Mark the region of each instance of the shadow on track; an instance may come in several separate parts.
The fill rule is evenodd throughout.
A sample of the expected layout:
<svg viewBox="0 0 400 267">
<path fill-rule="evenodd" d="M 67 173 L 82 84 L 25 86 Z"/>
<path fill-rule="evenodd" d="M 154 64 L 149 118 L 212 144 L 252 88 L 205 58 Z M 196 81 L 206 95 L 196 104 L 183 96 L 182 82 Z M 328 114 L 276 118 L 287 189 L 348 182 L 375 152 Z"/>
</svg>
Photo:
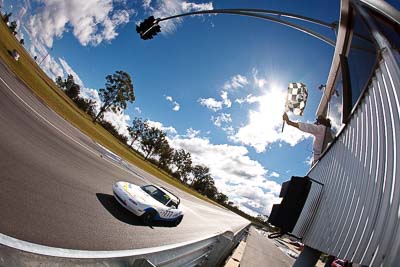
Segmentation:
<svg viewBox="0 0 400 267">
<path fill-rule="evenodd" d="M 147 225 L 143 223 L 139 217 L 133 214 L 120 205 L 114 198 L 114 196 L 108 194 L 100 193 L 96 193 L 96 196 L 105 209 L 115 218 L 122 222 L 130 225 L 141 226 L 146 226 L 151 228 L 156 227 L 170 227 L 172 226 L 164 222 L 155 221 L 151 225 Z"/>
</svg>

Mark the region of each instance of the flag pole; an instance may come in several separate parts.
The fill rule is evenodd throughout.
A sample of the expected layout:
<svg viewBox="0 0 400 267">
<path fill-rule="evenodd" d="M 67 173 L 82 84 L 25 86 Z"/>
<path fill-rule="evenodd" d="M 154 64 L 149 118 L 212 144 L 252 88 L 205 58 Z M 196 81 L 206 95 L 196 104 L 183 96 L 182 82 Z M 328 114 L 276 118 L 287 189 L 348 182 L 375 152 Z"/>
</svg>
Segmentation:
<svg viewBox="0 0 400 267">
<path fill-rule="evenodd" d="M 283 132 L 285 124 L 285 121 L 283 121 L 281 132 Z"/>
</svg>

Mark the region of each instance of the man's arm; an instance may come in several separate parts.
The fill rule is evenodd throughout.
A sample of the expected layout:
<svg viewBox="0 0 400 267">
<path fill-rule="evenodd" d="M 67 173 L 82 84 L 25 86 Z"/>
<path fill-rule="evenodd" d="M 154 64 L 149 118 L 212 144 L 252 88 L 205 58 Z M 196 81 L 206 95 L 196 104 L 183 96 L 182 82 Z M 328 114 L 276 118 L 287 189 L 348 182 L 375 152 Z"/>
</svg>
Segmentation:
<svg viewBox="0 0 400 267">
<path fill-rule="evenodd" d="M 283 114 L 283 120 L 289 125 L 294 127 L 299 128 L 299 123 L 291 121 L 288 116 L 286 112 Z"/>
</svg>

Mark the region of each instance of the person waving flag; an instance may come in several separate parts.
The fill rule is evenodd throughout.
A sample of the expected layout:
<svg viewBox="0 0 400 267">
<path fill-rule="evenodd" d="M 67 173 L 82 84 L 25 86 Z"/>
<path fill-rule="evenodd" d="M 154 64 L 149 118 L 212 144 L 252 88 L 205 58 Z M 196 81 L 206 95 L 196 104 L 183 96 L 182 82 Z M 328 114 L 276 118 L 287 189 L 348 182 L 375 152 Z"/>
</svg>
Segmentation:
<svg viewBox="0 0 400 267">
<path fill-rule="evenodd" d="M 293 83 L 289 83 L 287 96 L 285 104 L 285 112 L 292 112 L 294 115 L 303 116 L 304 110 L 307 102 L 308 94 L 307 88 L 305 84 L 301 83 L 297 83 L 291 82 Z M 282 133 L 283 131 L 285 123 L 285 122 L 284 120 L 282 127 Z"/>
</svg>

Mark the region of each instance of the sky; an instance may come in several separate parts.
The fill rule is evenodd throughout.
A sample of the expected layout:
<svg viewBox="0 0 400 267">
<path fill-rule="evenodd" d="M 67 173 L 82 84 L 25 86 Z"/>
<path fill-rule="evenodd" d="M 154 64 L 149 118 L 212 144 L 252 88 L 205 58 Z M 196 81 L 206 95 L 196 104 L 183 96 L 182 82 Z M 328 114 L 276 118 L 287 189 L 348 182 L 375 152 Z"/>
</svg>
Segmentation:
<svg viewBox="0 0 400 267">
<path fill-rule="evenodd" d="M 289 115 L 292 120 L 313 122 L 322 93 L 317 87 L 326 83 L 334 51 L 332 46 L 306 34 L 273 22 L 250 17 L 223 14 L 194 16 L 160 22 L 162 34 L 150 40 L 141 40 L 136 32 L 136 24 L 151 15 L 161 18 L 191 11 L 230 8 L 255 8 L 294 13 L 331 23 L 339 20 L 340 1 L 246 0 L 218 1 L 140 0 L 69 0 L 23 0 L 15 1 L 1 0 L 4 11 L 13 12 L 12 20 L 18 21 L 18 38 L 25 38 L 25 47 L 32 56 L 38 56 L 37 61 L 50 77 L 73 75 L 77 83 L 81 85 L 81 96 L 99 101 L 97 90 L 104 87 L 106 75 L 122 69 L 131 75 L 137 100 L 120 114 L 106 113 L 105 119 L 113 123 L 122 134 L 127 134 L 126 128 L 135 117 L 140 117 L 167 132 L 170 145 L 176 149 L 182 148 L 191 153 L 193 163 L 208 166 L 219 191 L 225 194 L 244 211 L 253 215 L 270 213 L 272 204 L 281 202 L 278 197 L 282 183 L 292 176 L 304 176 L 309 169 L 312 156 L 312 137 L 287 125 L 281 133 L 286 92 L 289 82 L 301 82 L 307 85 L 309 97 L 303 117 Z M 335 33 L 329 29 L 292 19 L 287 20 L 309 28 L 335 40 Z M 334 111 L 341 108 L 337 106 L 332 108 L 331 118 L 335 126 L 339 127 Z"/>
</svg>

